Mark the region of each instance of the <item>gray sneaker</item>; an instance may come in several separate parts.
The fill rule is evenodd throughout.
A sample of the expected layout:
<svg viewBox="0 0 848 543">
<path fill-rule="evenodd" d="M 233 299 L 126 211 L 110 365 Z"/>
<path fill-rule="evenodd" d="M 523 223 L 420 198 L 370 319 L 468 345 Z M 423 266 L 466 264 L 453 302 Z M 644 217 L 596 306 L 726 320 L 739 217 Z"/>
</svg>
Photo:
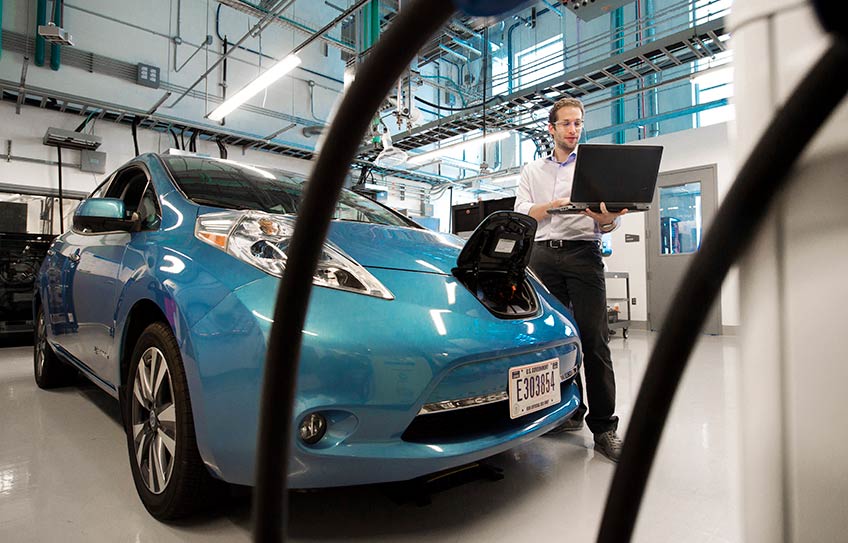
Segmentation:
<svg viewBox="0 0 848 543">
<path fill-rule="evenodd" d="M 614 462 L 618 462 L 621 454 L 622 442 L 614 430 L 613 430 L 593 435 L 595 444 L 594 450 Z"/>
</svg>

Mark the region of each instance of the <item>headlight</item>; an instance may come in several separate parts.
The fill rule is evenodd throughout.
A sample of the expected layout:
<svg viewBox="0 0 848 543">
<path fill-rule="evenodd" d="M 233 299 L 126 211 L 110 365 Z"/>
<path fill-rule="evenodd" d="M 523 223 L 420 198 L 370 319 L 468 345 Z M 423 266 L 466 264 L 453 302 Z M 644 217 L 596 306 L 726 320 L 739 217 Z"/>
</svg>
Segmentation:
<svg viewBox="0 0 848 543">
<path fill-rule="evenodd" d="M 278 216 L 256 211 L 229 211 L 198 216 L 195 227 L 195 236 L 202 241 L 220 249 L 241 260 L 277 277 L 283 277 L 287 260 L 287 250 L 294 231 L 294 220 L 289 217 Z M 392 293 L 364 268 L 330 243 L 325 241 L 313 281 L 315 285 L 368 295 L 386 299 L 394 299 Z"/>
</svg>

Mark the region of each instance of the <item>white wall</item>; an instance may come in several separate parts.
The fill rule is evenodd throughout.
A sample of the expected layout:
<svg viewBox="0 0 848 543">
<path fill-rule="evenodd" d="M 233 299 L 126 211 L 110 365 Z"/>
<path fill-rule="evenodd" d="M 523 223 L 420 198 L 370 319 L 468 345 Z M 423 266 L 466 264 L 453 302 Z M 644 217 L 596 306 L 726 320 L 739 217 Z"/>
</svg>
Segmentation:
<svg viewBox="0 0 848 543">
<path fill-rule="evenodd" d="M 42 160 L 57 161 L 57 149 L 43 145 L 42 140 L 47 127 L 52 127 L 73 130 L 82 122 L 82 117 L 23 106 L 20 115 L 15 114 L 15 104 L 10 102 L 0 102 L 0 153 L 5 154 L 7 141 L 12 140 L 12 156 Z M 15 160 L 10 161 L 0 160 L 0 183 L 58 189 L 58 167 Z M 103 120 L 94 125 L 94 133 L 104 139 L 98 151 L 107 153 L 106 172 L 111 172 L 135 156 L 130 128 Z M 248 151 L 243 156 L 241 148 L 229 146 L 229 158 L 259 165 L 271 166 L 305 176 L 311 171 L 312 162 L 258 151 Z M 105 174 L 85 173 L 74 167 L 65 167 L 63 171 L 63 189 L 90 193 L 104 178 Z M 173 146 L 170 136 L 149 130 L 139 129 L 138 134 L 140 152 L 160 152 Z M 198 152 L 219 157 L 219 152 L 216 144 L 197 140 Z M 79 151 L 63 150 L 63 162 L 70 164 L 79 164 Z"/>
<path fill-rule="evenodd" d="M 729 141 L 727 124 L 720 124 L 675 133 L 639 141 L 632 144 L 663 145 L 664 149 L 660 171 L 665 172 L 715 164 L 717 168 L 718 198 L 720 202 L 733 182 L 736 173 Z M 608 271 L 626 272 L 630 274 L 631 297 L 637 297 L 637 305 L 631 307 L 633 321 L 647 321 L 647 289 L 646 270 L 645 213 L 633 213 L 622 218 L 622 226 L 612 234 L 613 255 L 606 259 Z M 738 275 L 734 267 L 723 285 L 721 298 L 722 326 L 739 326 Z M 639 236 L 639 242 L 625 243 L 625 234 L 635 234 Z"/>
<path fill-rule="evenodd" d="M 0 102 L 0 154 L 6 155 L 7 141 L 12 140 L 12 156 L 56 162 L 57 148 L 42 145 L 42 140 L 47 127 L 53 127 L 74 130 L 82 120 L 80 116 L 60 113 L 29 106 L 22 107 L 20 115 L 15 114 L 15 104 L 11 102 Z M 94 189 L 107 175 L 135 156 L 130 127 L 106 121 L 94 123 L 94 133 L 104 139 L 98 151 L 107 153 L 106 174 L 95 174 L 82 172 L 72 165 L 79 164 L 79 151 L 63 150 L 63 162 L 69 166 L 63 169 L 63 189 L 87 193 Z M 10 161 L 0 160 L 0 184 L 7 184 L 58 189 L 58 166 L 14 160 Z M 245 153 L 241 147 L 228 146 L 228 159 L 276 168 L 303 177 L 309 177 L 314 162 L 282 156 L 266 152 L 250 150 Z M 407 209 L 410 216 L 420 216 L 421 200 L 429 185 L 407 181 L 400 183 L 392 179 L 379 179 L 380 184 L 385 184 L 388 189 L 387 205 L 396 209 Z M 138 135 L 140 152 L 163 152 L 174 145 L 170 135 L 140 128 Z M 197 152 L 215 157 L 220 156 L 216 143 L 197 140 Z M 404 197 L 402 200 L 400 186 L 404 186 Z"/>
<path fill-rule="evenodd" d="M 73 35 L 76 50 L 87 51 L 134 64 L 145 63 L 160 67 L 162 81 L 183 87 L 191 86 L 220 56 L 224 45 L 215 35 L 217 2 L 183 1 L 180 28 L 181 45 L 172 40 L 177 34 L 177 0 L 149 0 L 142 2 L 127 0 L 89 0 L 65 5 L 64 28 Z M 340 82 L 344 68 L 338 49 L 330 47 L 325 58 L 322 42 L 317 40 L 298 53 L 303 61 L 302 66 L 247 103 L 316 123 L 322 123 L 342 87 Z M 48 64 L 37 68 L 31 51 L 26 80 L 27 85 L 147 111 L 166 93 L 163 89 L 152 89 L 118 78 L 65 65 L 55 73 Z M 203 117 L 220 103 L 222 70 L 220 65 L 194 90 L 209 94 L 207 99 L 188 96 L 172 109 L 168 108 L 179 95 L 172 95 L 156 114 L 214 128 L 219 125 Z M 305 39 L 307 35 L 272 24 L 263 32 L 261 42 L 256 38 L 247 39 L 243 45 L 280 59 Z M 227 117 L 226 130 L 264 137 L 288 125 L 287 119 L 238 110 Z M 239 49 L 229 57 L 227 69 L 228 92 L 231 96 L 259 73 L 259 56 Z M 4 2 L 3 25 L 5 30 L 33 35 L 35 22 L 35 1 Z M 321 3 L 308 4 L 298 3 L 283 14 L 304 21 L 309 27 L 319 29 L 337 14 Z M 221 10 L 220 30 L 232 42 L 237 41 L 257 20 L 224 6 Z M 6 49 L 0 61 L 0 79 L 16 82 L 20 79 L 23 55 Z M 309 149 L 314 147 L 315 139 L 303 136 L 300 125 L 274 139 L 278 142 Z M 202 50 L 177 73 L 176 68 L 183 64 L 209 34 L 214 37 L 208 51 Z M 263 57 L 262 70 L 274 62 Z M 316 84 L 312 89 L 314 101 L 310 100 L 309 80 Z M 329 33 L 338 37 L 338 27 Z"/>
</svg>

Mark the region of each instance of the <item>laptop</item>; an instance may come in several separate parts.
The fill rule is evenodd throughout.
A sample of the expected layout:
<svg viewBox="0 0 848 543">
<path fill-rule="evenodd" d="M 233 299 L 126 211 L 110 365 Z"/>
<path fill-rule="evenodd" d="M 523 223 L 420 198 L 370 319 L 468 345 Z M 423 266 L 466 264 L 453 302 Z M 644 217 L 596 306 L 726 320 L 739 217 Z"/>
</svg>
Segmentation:
<svg viewBox="0 0 848 543">
<path fill-rule="evenodd" d="M 663 147 L 654 145 L 581 144 L 578 148 L 570 205 L 548 210 L 549 214 L 576 214 L 588 209 L 596 212 L 600 211 L 600 203 L 604 202 L 608 211 L 617 212 L 627 208 L 629 212 L 649 211 L 653 197 L 658 176 Z"/>
</svg>

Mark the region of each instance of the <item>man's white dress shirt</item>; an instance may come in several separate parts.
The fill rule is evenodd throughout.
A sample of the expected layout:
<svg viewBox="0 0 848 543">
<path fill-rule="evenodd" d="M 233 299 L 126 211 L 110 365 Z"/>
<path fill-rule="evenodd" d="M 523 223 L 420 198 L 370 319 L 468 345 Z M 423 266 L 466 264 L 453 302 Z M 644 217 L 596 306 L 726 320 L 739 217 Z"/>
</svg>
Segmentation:
<svg viewBox="0 0 848 543">
<path fill-rule="evenodd" d="M 570 200 L 578 146 L 564 162 L 560 163 L 551 155 L 526 164 L 522 170 L 514 207 L 515 211 L 529 215 L 530 209 L 533 205 L 550 202 L 557 199 L 566 198 Z M 536 241 L 549 240 L 601 240 L 602 233 L 593 219 L 583 214 L 567 214 L 549 215 L 539 221 L 535 237 Z M 615 219 L 616 228 L 620 219 Z"/>
</svg>

